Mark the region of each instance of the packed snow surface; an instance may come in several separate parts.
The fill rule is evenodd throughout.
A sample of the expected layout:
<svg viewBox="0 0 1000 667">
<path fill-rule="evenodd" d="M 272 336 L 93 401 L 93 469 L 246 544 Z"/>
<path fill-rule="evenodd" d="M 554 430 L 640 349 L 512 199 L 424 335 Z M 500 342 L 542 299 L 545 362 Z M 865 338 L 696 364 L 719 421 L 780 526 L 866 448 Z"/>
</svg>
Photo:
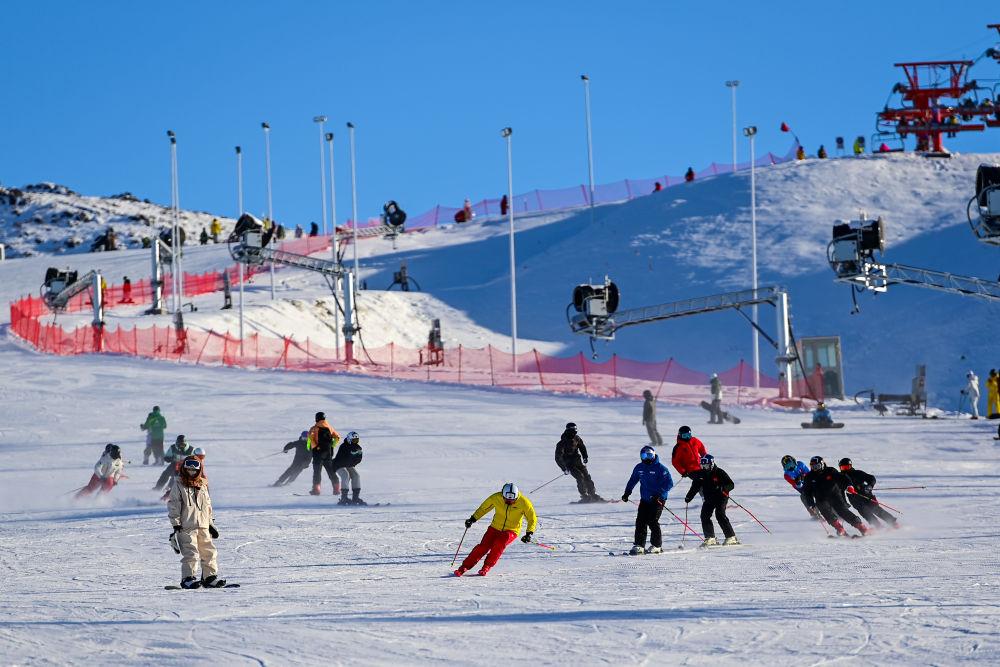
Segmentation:
<svg viewBox="0 0 1000 667">
<path fill-rule="evenodd" d="M 998 575 L 995 422 L 885 418 L 842 408 L 834 414 L 848 426 L 832 434 L 803 431 L 801 414 L 738 410 L 742 425 L 707 426 L 701 409 L 660 406 L 659 427 L 669 444 L 679 424 L 690 424 L 737 483 L 733 496 L 769 526 L 768 535 L 736 506 L 728 512 L 746 547 L 698 551 L 667 513 L 663 516 L 665 556 L 609 557 L 631 546 L 635 508 L 631 504 L 577 505 L 572 478 L 562 477 L 535 494 L 531 490 L 559 474 L 551 455 L 565 421 L 576 421 L 590 451 L 590 468 L 601 495 L 618 498 L 645 440 L 640 403 L 506 392 L 309 373 L 255 372 L 103 357 L 58 358 L 36 355 L 5 337 L 0 344 L 0 546 L 0 662 L 15 664 L 496 664 L 512 660 L 544 664 L 822 664 L 946 664 L 999 661 L 1000 579 Z M 168 422 L 167 442 L 179 433 L 207 451 L 206 467 L 215 504 L 221 574 L 243 588 L 206 591 L 164 591 L 180 579 L 179 561 L 168 545 L 169 523 L 152 485 L 160 469 L 141 466 L 141 422 L 153 404 L 160 404 Z M 828 539 L 781 477 L 779 458 L 788 452 L 803 460 L 820 453 L 832 464 L 845 455 L 879 478 L 879 487 L 925 485 L 926 490 L 884 491 L 878 497 L 902 511 L 902 529 L 859 540 Z M 323 497 L 307 497 L 308 471 L 289 487 L 269 488 L 292 458 L 275 452 L 309 426 L 316 410 L 323 410 L 338 431 L 358 430 L 364 447 L 362 497 L 383 507 L 339 508 L 326 479 Z M 535 537 L 555 550 L 515 541 L 488 577 L 449 577 L 465 518 L 506 480 L 514 480 L 534 502 L 541 521 Z M 128 477 L 107 496 L 79 502 L 65 493 L 85 484 L 106 441 L 123 445 Z M 676 477 L 668 506 L 697 525 L 699 498 L 686 514 L 682 497 L 690 483 Z M 470 529 L 460 552 L 465 555 L 486 529 L 485 519 Z"/>
</svg>

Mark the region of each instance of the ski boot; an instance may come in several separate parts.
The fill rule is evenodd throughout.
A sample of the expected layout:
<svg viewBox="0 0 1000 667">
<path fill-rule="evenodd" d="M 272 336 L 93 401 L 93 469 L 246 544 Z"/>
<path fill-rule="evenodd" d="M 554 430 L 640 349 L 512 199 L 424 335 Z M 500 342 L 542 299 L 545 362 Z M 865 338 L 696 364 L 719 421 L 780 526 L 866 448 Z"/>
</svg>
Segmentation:
<svg viewBox="0 0 1000 667">
<path fill-rule="evenodd" d="M 640 545 L 634 545 L 628 553 L 631 555 L 641 555 L 645 554 L 645 547 Z"/>
<path fill-rule="evenodd" d="M 603 497 L 595 493 L 591 493 L 589 497 L 589 502 L 599 503 L 608 502 Z"/>
<path fill-rule="evenodd" d="M 210 575 L 202 580 L 201 587 L 206 588 L 221 588 L 226 586 L 226 580 L 220 579 L 215 575 Z"/>
<path fill-rule="evenodd" d="M 202 586 L 202 582 L 197 579 L 193 576 L 189 576 L 183 578 L 180 584 L 181 588 L 186 589 L 196 589 Z"/>
<path fill-rule="evenodd" d="M 313 485 L 309 493 L 311 495 L 317 496 L 321 494 L 320 485 L 316 484 L 317 485 Z"/>
<path fill-rule="evenodd" d="M 486 576 L 490 570 L 491 568 L 487 566 L 483 566 L 478 572 L 479 576 Z"/>
<path fill-rule="evenodd" d="M 662 548 L 657 546 L 653 546 L 648 549 L 646 553 L 649 554 L 658 554 L 662 553 Z"/>
<path fill-rule="evenodd" d="M 861 533 L 861 536 L 866 536 L 871 535 L 872 529 L 860 523 L 854 527 Z"/>
<path fill-rule="evenodd" d="M 353 491 L 353 497 L 351 501 L 350 500 L 351 504 L 355 505 L 364 506 L 368 504 L 358 496 L 360 496 L 360 489 L 356 488 Z M 346 494 L 346 490 L 344 493 Z"/>
<path fill-rule="evenodd" d="M 341 493 L 342 491 L 340 481 L 339 483 L 339 480 L 333 482 L 333 494 L 336 495 Z"/>
<path fill-rule="evenodd" d="M 461 577 L 462 576 L 467 572 L 466 568 L 460 566 L 459 568 L 454 571 L 454 575 L 457 577 Z"/>
<path fill-rule="evenodd" d="M 705 547 L 718 546 L 717 538 L 713 537 L 708 537 L 704 539 L 700 547 Z"/>
<path fill-rule="evenodd" d="M 730 536 L 725 538 L 723 546 L 727 546 L 740 545 L 741 543 L 738 538 L 734 535 L 735 536 Z"/>
<path fill-rule="evenodd" d="M 342 489 L 340 498 L 337 503 L 339 505 L 350 505 L 351 501 L 348 498 L 348 489 Z"/>
<path fill-rule="evenodd" d="M 594 501 L 591 496 L 586 494 L 582 494 L 579 501 L 577 501 L 581 504 L 584 504 L 594 502 Z"/>
<path fill-rule="evenodd" d="M 847 537 L 848 534 L 842 523 L 838 520 L 832 525 L 836 531 L 836 535 L 840 537 Z"/>
</svg>

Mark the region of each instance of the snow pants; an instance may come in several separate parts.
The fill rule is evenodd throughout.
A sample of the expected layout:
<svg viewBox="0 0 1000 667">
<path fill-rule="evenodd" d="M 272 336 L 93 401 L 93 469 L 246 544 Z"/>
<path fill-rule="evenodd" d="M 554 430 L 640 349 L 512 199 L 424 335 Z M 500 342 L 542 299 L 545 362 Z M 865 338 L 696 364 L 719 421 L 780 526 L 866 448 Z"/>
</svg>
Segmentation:
<svg viewBox="0 0 1000 667">
<path fill-rule="evenodd" d="M 703 534 L 705 538 L 715 537 L 715 533 L 712 518 L 713 512 L 726 538 L 736 536 L 726 513 L 728 498 L 712 498 L 706 497 L 702 506 L 700 516 L 703 530 Z"/>
<path fill-rule="evenodd" d="M 896 524 L 896 518 L 877 504 L 868 498 L 857 494 L 851 494 L 849 497 L 849 502 L 871 526 L 880 526 L 880 520 L 890 525 Z"/>
<path fill-rule="evenodd" d="M 720 424 L 724 423 L 723 412 L 721 406 L 721 399 L 712 399 L 710 407 L 710 423 L 715 424 Z"/>
<path fill-rule="evenodd" d="M 151 435 L 147 430 L 146 437 L 145 447 L 143 451 L 143 465 L 148 465 L 150 455 L 152 454 L 152 439 Z"/>
<path fill-rule="evenodd" d="M 322 476 L 322 471 L 324 467 L 332 484 L 336 489 L 339 485 L 332 458 L 313 458 L 312 464 L 313 472 L 313 477 L 312 481 L 314 487 L 320 487 Z"/>
<path fill-rule="evenodd" d="M 656 422 L 652 421 L 645 424 L 650 443 L 656 446 L 663 446 L 663 441 L 661 436 L 658 432 Z"/>
<path fill-rule="evenodd" d="M 576 458 L 568 463 L 567 467 L 572 477 L 576 480 L 578 491 L 582 498 L 596 494 L 594 483 L 585 465 L 580 458 Z"/>
<path fill-rule="evenodd" d="M 635 526 L 634 545 L 645 546 L 646 542 L 647 527 L 650 534 L 650 545 L 654 547 L 662 547 L 662 535 L 659 520 L 663 507 L 654 501 L 641 500 L 638 509 Z"/>
<path fill-rule="evenodd" d="M 175 471 L 175 465 L 170 462 L 164 469 L 153 488 L 157 490 L 164 488 L 169 482 Z"/>
<path fill-rule="evenodd" d="M 151 434 L 149 443 L 152 454 L 154 458 L 154 464 L 162 465 L 164 462 L 164 452 L 163 435 L 157 436 Z"/>
<path fill-rule="evenodd" d="M 859 529 L 864 525 L 859 517 L 850 511 L 849 507 L 842 497 L 835 496 L 816 503 L 820 512 L 830 525 L 836 528 L 839 521 L 838 517 L 842 518 L 855 528 Z"/>
<path fill-rule="evenodd" d="M 177 534 L 177 543 L 181 551 L 182 567 L 182 578 L 195 577 L 200 565 L 201 579 L 217 574 L 217 551 L 207 528 L 199 528 L 197 529 L 182 529 Z"/>
<path fill-rule="evenodd" d="M 292 464 L 284 471 L 275 483 L 274 486 L 281 486 L 289 484 L 295 480 L 299 474 L 310 466 L 310 461 L 308 458 L 304 460 L 293 460 Z"/>
<path fill-rule="evenodd" d="M 100 489 L 101 491 L 106 492 L 110 491 L 115 485 L 114 479 L 110 477 L 106 478 L 100 478 L 97 474 L 93 474 L 88 484 L 76 493 L 76 498 L 86 496 Z"/>
<path fill-rule="evenodd" d="M 988 396 L 987 415 L 1000 414 L 1000 392 L 988 392 Z"/>
<path fill-rule="evenodd" d="M 339 468 L 337 472 L 340 478 L 340 483 L 342 492 L 346 492 L 349 488 L 359 492 L 361 488 L 360 476 L 355 467 L 347 467 Z"/>
<path fill-rule="evenodd" d="M 483 569 L 489 569 L 496 565 L 508 545 L 517 538 L 517 533 L 513 531 L 501 531 L 489 526 L 486 531 L 480 543 L 476 545 L 462 563 L 461 568 L 467 571 L 474 567 L 485 554 L 486 558 L 483 564 Z"/>
</svg>

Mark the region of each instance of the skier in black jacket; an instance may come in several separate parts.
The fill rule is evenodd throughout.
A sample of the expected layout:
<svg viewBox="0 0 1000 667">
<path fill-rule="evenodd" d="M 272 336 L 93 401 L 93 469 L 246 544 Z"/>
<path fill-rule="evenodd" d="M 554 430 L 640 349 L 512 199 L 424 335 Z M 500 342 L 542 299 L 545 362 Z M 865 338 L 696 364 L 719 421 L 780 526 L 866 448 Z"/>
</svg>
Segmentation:
<svg viewBox="0 0 1000 667">
<path fill-rule="evenodd" d="M 851 494 L 856 492 L 849 478 L 838 470 L 827 466 L 822 456 L 814 456 L 810 461 L 810 472 L 806 475 L 802 492 L 810 507 L 816 507 L 831 526 L 835 528 L 838 536 L 848 536 L 838 516 L 852 525 L 863 535 L 868 534 L 868 529 L 857 515 L 851 512 L 844 497 L 845 492 Z"/>
<path fill-rule="evenodd" d="M 312 456 L 308 444 L 308 431 L 302 431 L 298 439 L 287 443 L 283 448 L 283 452 L 287 452 L 294 449 L 294 457 L 290 466 L 286 469 L 272 486 L 278 487 L 289 484 L 294 481 L 301 472 L 309 467 Z"/>
<path fill-rule="evenodd" d="M 874 487 L 877 480 L 874 476 L 854 467 L 851 459 L 844 457 L 839 462 L 839 467 L 842 473 L 850 479 L 857 493 L 848 495 L 849 502 L 864 518 L 872 528 L 878 528 L 882 525 L 880 520 L 894 528 L 899 528 L 897 519 L 879 505 L 874 495 Z"/>
<path fill-rule="evenodd" d="M 715 464 L 713 455 L 705 454 L 700 459 L 700 470 L 689 474 L 692 484 L 685 498 L 685 503 L 690 503 L 700 490 L 703 494 L 704 500 L 700 515 L 705 539 L 702 546 L 717 546 L 712 518 L 713 512 L 725 536 L 724 545 L 736 545 L 740 543 L 726 514 L 729 494 L 735 486 L 729 475 Z"/>
<path fill-rule="evenodd" d="M 596 493 L 594 483 L 587 469 L 588 457 L 586 446 L 577 433 L 576 423 L 567 423 L 565 429 L 555 449 L 555 461 L 564 474 L 571 474 L 576 481 L 581 498 L 579 502 L 583 503 L 594 502 L 604 502 L 603 498 Z"/>
</svg>

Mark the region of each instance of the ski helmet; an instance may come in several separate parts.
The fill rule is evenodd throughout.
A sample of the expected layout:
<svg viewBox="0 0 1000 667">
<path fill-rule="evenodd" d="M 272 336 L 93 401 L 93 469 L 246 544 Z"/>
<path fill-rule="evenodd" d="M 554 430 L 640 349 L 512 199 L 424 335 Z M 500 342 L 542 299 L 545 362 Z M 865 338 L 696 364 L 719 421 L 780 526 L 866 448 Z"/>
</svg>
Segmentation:
<svg viewBox="0 0 1000 667">
<path fill-rule="evenodd" d="M 853 468 L 853 464 L 851 458 L 845 457 L 839 461 L 838 465 L 842 470 L 849 469 Z"/>
<path fill-rule="evenodd" d="M 710 454 L 704 454 L 700 459 L 700 466 L 702 470 L 711 470 L 715 465 L 714 461 L 714 457 Z"/>
<path fill-rule="evenodd" d="M 509 482 L 504 484 L 501 490 L 501 493 L 504 499 L 508 503 L 512 503 L 516 501 L 520 495 L 518 487 L 513 482 Z"/>
<path fill-rule="evenodd" d="M 318 422 L 326 419 L 325 414 L 324 412 L 317 412 L 315 415 L 315 421 Z"/>
<path fill-rule="evenodd" d="M 197 473 L 201 473 L 202 465 L 201 461 L 193 456 L 188 456 L 190 457 L 185 458 L 182 464 L 183 469 L 186 471 L 193 471 Z"/>
<path fill-rule="evenodd" d="M 350 431 L 345 437 L 344 443 L 354 445 L 359 444 L 360 438 L 359 434 L 355 431 Z"/>
<path fill-rule="evenodd" d="M 577 430 L 577 426 L 574 422 L 570 422 L 566 424 L 565 428 L 566 430 L 576 432 Z"/>
<path fill-rule="evenodd" d="M 678 431 L 678 435 L 681 439 L 685 440 L 689 440 L 692 436 L 691 429 L 690 427 L 685 425 L 680 427 Z"/>
<path fill-rule="evenodd" d="M 193 450 L 192 456 L 199 457 L 203 458 L 206 454 L 205 451 L 202 447 L 198 447 Z"/>
<path fill-rule="evenodd" d="M 817 408 L 820 409 L 825 409 L 825 404 L 823 401 L 819 401 L 817 405 Z"/>
<path fill-rule="evenodd" d="M 647 389 L 643 391 L 643 397 L 647 399 L 653 398 L 653 396 L 652 392 L 648 389 Z"/>
<path fill-rule="evenodd" d="M 810 460 L 810 468 L 813 470 L 821 469 L 826 467 L 825 461 L 822 456 L 813 456 Z"/>
<path fill-rule="evenodd" d="M 794 469 L 796 465 L 796 459 L 791 455 L 785 454 L 781 459 L 781 464 L 783 468 L 787 471 Z"/>
<path fill-rule="evenodd" d="M 307 439 L 309 435 L 308 431 L 302 431 L 300 434 L 300 439 Z"/>
<path fill-rule="evenodd" d="M 656 457 L 656 453 L 655 448 L 651 445 L 646 445 L 641 449 L 640 454 L 640 459 L 644 462 L 650 463 L 654 461 Z"/>
<path fill-rule="evenodd" d="M 176 438 L 175 443 L 177 444 L 181 444 L 185 443 L 185 436 L 183 435 L 178 435 Z"/>
</svg>

